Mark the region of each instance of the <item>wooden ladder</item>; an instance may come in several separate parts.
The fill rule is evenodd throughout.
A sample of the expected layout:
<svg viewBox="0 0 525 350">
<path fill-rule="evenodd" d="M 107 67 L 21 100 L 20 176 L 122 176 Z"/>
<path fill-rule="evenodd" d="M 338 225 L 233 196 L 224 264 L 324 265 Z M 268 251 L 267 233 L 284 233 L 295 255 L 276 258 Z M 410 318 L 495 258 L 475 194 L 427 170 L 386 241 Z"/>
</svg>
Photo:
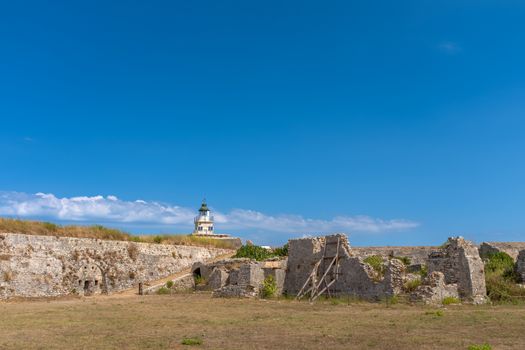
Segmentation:
<svg viewBox="0 0 525 350">
<path fill-rule="evenodd" d="M 337 237 L 337 242 L 325 242 L 322 258 L 314 264 L 312 271 L 301 289 L 297 295 L 296 300 L 299 300 L 309 294 L 309 300 L 311 303 L 326 292 L 331 297 L 330 287 L 335 284 L 339 275 L 339 261 L 340 237 Z M 327 248 L 328 244 L 337 244 L 335 256 L 327 256 Z M 332 272 L 333 279 L 329 280 L 328 281 L 329 273 Z M 331 260 L 327 268 L 325 268 L 327 260 Z M 318 279 L 319 273 L 323 273 L 322 277 Z"/>
</svg>

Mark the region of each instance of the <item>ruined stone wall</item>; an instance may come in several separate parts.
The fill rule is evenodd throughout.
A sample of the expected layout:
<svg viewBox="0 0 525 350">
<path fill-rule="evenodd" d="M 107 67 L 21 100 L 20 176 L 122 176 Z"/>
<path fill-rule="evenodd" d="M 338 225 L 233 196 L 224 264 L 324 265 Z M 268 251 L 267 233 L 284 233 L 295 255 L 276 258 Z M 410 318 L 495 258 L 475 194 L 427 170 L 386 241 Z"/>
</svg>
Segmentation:
<svg viewBox="0 0 525 350">
<path fill-rule="evenodd" d="M 377 255 L 381 256 L 385 258 L 392 257 L 409 257 L 412 264 L 426 264 L 428 259 L 428 255 L 433 251 L 437 250 L 439 247 L 427 246 L 410 246 L 406 247 L 398 246 L 369 247 L 358 247 L 352 246 L 351 251 L 353 255 L 365 258 L 365 257 L 373 255 Z"/>
<path fill-rule="evenodd" d="M 486 290 L 484 268 L 484 264 L 480 257 L 478 249 L 472 242 L 466 240 L 460 237 L 449 238 L 444 247 L 437 251 L 430 254 L 428 266 L 428 272 L 431 273 L 435 271 L 442 272 L 444 275 L 446 284 L 457 284 L 458 293 L 462 299 L 476 303 L 482 303 L 486 301 Z"/>
<path fill-rule="evenodd" d="M 131 288 L 141 282 L 146 282 L 166 277 L 189 267 L 196 261 L 202 261 L 230 252 L 223 249 L 209 249 L 201 247 L 138 243 L 119 241 L 108 241 L 93 239 L 27 235 L 21 234 L 1 233 L 0 238 L 0 299 L 15 297 L 44 297 L 74 294 L 87 295 L 99 293 L 109 293 Z"/>
<path fill-rule="evenodd" d="M 490 255 L 498 252 L 502 252 L 506 253 L 512 257 L 516 261 L 518 255 L 521 250 L 525 250 L 525 242 L 483 242 L 480 246 L 479 252 L 482 259 L 486 259 Z"/>
<path fill-rule="evenodd" d="M 297 295 L 305 284 L 317 262 L 321 261 L 324 255 L 326 261 L 320 263 L 316 277 L 319 281 L 328 269 L 331 259 L 336 255 L 337 247 L 337 240 L 340 239 L 339 254 L 339 266 L 337 280 L 330 289 L 330 293 L 334 295 L 350 295 L 375 300 L 399 293 L 402 285 L 402 275 L 404 268 L 401 262 L 396 259 L 389 260 L 385 259 L 385 271 L 383 275 L 379 275 L 371 266 L 363 262 L 361 257 L 352 255 L 353 250 L 350 250 L 346 235 L 335 235 L 323 237 L 289 240 L 289 254 L 284 286 L 284 292 L 289 295 Z M 329 281 L 336 277 L 330 272 Z"/>
</svg>

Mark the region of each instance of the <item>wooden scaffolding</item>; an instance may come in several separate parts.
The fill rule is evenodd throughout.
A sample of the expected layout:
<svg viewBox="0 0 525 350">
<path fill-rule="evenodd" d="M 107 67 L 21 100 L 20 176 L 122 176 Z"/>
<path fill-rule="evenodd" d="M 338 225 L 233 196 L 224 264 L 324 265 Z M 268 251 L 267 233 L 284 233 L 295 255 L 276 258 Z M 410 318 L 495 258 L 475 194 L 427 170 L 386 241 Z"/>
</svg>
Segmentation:
<svg viewBox="0 0 525 350">
<path fill-rule="evenodd" d="M 322 258 L 314 264 L 312 271 L 301 289 L 297 295 L 296 299 L 299 300 L 309 295 L 310 303 L 314 301 L 320 296 L 326 293 L 330 298 L 334 292 L 330 289 L 337 281 L 339 274 L 340 263 L 339 262 L 339 254 L 341 242 L 341 238 L 338 236 L 336 241 L 326 241 L 323 250 Z M 330 245 L 336 245 L 335 254 L 334 256 L 330 256 L 330 249 L 326 249 Z"/>
</svg>

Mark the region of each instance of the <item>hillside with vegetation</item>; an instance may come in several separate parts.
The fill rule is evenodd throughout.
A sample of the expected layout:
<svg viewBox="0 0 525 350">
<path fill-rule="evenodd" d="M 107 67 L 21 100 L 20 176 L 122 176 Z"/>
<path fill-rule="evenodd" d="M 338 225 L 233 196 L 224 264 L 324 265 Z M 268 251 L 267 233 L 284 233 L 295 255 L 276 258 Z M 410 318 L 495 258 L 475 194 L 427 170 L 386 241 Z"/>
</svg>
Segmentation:
<svg viewBox="0 0 525 350">
<path fill-rule="evenodd" d="M 0 218 L 0 233 L 15 233 L 31 235 L 53 236 L 62 237 L 85 238 L 120 241 L 129 241 L 141 243 L 169 244 L 174 245 L 186 245 L 210 247 L 229 249 L 236 249 L 234 243 L 230 241 L 189 235 L 178 234 L 168 235 L 133 235 L 118 229 L 110 228 L 99 225 L 92 225 L 88 226 L 78 225 L 60 225 L 49 222 L 6 218 Z"/>
</svg>

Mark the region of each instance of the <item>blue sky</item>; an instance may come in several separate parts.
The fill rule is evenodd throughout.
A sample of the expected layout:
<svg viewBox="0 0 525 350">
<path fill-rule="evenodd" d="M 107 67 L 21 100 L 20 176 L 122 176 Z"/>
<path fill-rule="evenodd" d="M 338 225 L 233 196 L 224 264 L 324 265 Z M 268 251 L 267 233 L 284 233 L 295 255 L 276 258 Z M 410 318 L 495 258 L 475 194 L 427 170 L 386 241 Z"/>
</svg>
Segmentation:
<svg viewBox="0 0 525 350">
<path fill-rule="evenodd" d="M 135 232 L 189 232 L 192 216 L 204 195 L 218 215 L 217 231 L 230 232 L 260 243 L 279 244 L 292 237 L 340 231 L 349 233 L 351 245 L 439 244 L 453 234 L 476 240 L 525 240 L 525 135 L 525 4 L 520 1 L 415 1 L 395 2 L 313 1 L 210 1 L 190 2 L 168 1 L 13 2 L 3 4 L 0 13 L 0 150 L 3 166 L 0 175 L 0 215 L 47 219 L 58 222 L 101 223 Z"/>
</svg>

